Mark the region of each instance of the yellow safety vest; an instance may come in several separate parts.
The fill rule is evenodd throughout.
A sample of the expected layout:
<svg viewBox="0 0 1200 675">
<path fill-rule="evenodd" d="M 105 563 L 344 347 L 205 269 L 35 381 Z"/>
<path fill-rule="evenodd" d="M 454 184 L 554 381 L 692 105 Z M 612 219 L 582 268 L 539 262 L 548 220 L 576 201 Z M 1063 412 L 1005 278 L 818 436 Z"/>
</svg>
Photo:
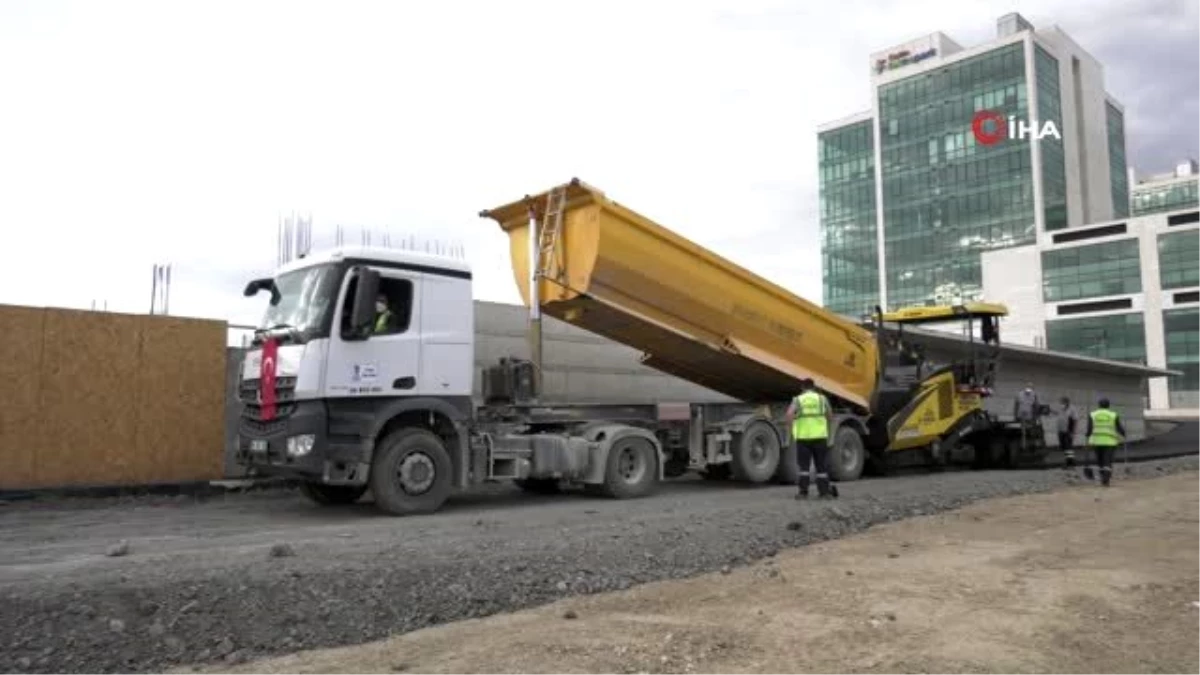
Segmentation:
<svg viewBox="0 0 1200 675">
<path fill-rule="evenodd" d="M 1118 414 L 1110 409 L 1102 408 L 1090 413 L 1093 428 L 1092 433 L 1088 438 L 1088 444 L 1101 447 L 1111 447 L 1120 444 L 1120 438 L 1116 426 Z"/>
<path fill-rule="evenodd" d="M 795 399 L 797 406 L 796 416 L 793 422 L 793 438 L 797 440 L 828 439 L 828 427 L 824 397 L 813 390 L 802 394 Z"/>
<path fill-rule="evenodd" d="M 374 333 L 383 333 L 387 328 L 387 324 L 391 316 L 390 311 L 386 310 L 377 317 L 374 328 Z"/>
</svg>

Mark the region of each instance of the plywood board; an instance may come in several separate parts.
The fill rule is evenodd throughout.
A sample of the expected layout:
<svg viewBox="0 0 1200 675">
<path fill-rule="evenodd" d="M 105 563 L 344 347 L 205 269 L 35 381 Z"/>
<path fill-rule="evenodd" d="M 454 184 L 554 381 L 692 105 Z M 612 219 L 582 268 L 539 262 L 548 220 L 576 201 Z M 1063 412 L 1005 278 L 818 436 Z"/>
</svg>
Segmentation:
<svg viewBox="0 0 1200 675">
<path fill-rule="evenodd" d="M 3 403 L 0 407 L 0 489 L 12 489 L 34 485 L 36 481 L 36 459 L 45 429 L 40 425 L 39 406 L 43 341 L 43 326 L 45 310 L 40 308 L 1 306 L 0 314 L 0 399 Z"/>
<path fill-rule="evenodd" d="M 51 487 L 129 484 L 137 476 L 135 450 L 137 409 L 135 403 L 140 317 L 128 315 L 56 309 L 48 309 L 45 314 L 40 406 L 45 440 L 37 459 L 37 487 Z"/>
<path fill-rule="evenodd" d="M 226 380 L 225 324 L 221 322 L 153 316 L 141 317 L 141 342 L 137 381 L 137 408 L 139 412 L 135 444 L 137 461 L 132 468 L 132 479 L 141 484 L 221 479 L 224 472 Z"/>
</svg>

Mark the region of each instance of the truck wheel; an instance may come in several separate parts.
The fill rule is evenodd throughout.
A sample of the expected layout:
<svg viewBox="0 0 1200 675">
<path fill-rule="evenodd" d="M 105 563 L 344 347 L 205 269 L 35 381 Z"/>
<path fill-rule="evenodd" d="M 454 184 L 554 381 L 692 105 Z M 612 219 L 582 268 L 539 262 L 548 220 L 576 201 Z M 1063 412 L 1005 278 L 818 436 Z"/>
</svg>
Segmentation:
<svg viewBox="0 0 1200 675">
<path fill-rule="evenodd" d="M 393 515 L 403 515 L 434 512 L 440 508 L 451 492 L 452 463 L 442 440 L 431 432 L 421 429 L 404 429 L 387 435 L 377 446 L 371 471 L 370 484 L 378 508 Z"/>
<path fill-rule="evenodd" d="M 785 445 L 781 445 L 779 462 L 775 475 L 775 479 L 778 483 L 790 485 L 796 485 L 799 475 L 799 469 L 798 460 L 793 442 L 789 442 Z"/>
<path fill-rule="evenodd" d="M 645 496 L 652 492 L 657 483 L 658 475 L 658 459 L 654 446 L 645 439 L 637 437 L 629 437 L 618 440 L 609 448 L 604 485 L 600 486 L 600 493 L 613 498 L 625 499 Z"/>
<path fill-rule="evenodd" d="M 764 483 L 774 476 L 780 461 L 780 443 L 778 435 L 772 425 L 762 421 L 756 421 L 747 427 L 745 431 L 739 434 L 737 444 L 733 451 L 732 464 L 733 475 L 737 480 L 755 483 Z"/>
<path fill-rule="evenodd" d="M 315 503 L 322 505 L 342 505 L 355 503 L 366 492 L 367 486 L 351 486 L 327 485 L 312 481 L 303 481 L 300 486 L 300 490 L 303 495 Z"/>
<path fill-rule="evenodd" d="M 862 438 L 857 431 L 848 426 L 842 426 L 835 433 L 830 451 L 829 466 L 831 478 L 836 481 L 850 481 L 857 480 L 862 474 L 866 457 L 865 447 Z"/>
</svg>

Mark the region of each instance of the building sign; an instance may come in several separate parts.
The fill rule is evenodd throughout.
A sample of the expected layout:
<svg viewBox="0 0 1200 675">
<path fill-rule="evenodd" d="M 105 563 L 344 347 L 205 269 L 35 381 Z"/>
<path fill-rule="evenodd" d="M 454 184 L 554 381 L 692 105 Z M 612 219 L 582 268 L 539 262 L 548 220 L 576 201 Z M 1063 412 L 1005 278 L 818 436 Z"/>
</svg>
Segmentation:
<svg viewBox="0 0 1200 675">
<path fill-rule="evenodd" d="M 1031 136 L 1039 140 L 1049 136 L 1061 141 L 1061 132 L 1051 120 L 1040 125 L 1035 121 L 1019 120 L 1013 116 L 1004 116 L 1000 111 L 982 110 L 976 113 L 972 121 L 972 132 L 979 145 L 990 146 L 1005 140 L 1025 140 Z"/>
<path fill-rule="evenodd" d="M 885 58 L 877 59 L 875 63 L 875 70 L 876 74 L 880 74 L 886 71 L 897 69 L 923 61 L 936 55 L 938 50 L 932 46 L 929 49 L 915 53 L 907 49 L 890 54 Z"/>
</svg>

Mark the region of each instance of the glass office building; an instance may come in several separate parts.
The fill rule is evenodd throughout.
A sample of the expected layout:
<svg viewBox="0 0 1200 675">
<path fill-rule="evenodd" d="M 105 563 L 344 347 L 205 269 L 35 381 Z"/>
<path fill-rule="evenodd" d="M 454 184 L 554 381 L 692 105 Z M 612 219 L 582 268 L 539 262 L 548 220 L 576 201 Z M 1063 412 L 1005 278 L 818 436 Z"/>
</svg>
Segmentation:
<svg viewBox="0 0 1200 675">
<path fill-rule="evenodd" d="M 852 123 L 819 136 L 819 208 L 822 225 L 823 277 L 824 306 L 850 311 L 872 306 L 878 299 L 878 264 L 875 190 L 871 177 L 874 173 L 873 125 L 870 119 Z"/>
<path fill-rule="evenodd" d="M 1036 30 L 1016 13 L 1001 18 L 993 42 L 966 50 L 941 32 L 871 55 L 872 109 L 818 129 L 824 302 L 832 310 L 857 318 L 876 304 L 889 308 L 984 298 L 981 255 L 989 251 L 1035 244 L 1056 231 L 1110 217 L 1128 207 L 1124 146 L 1123 109 L 1104 92 L 1100 65 L 1059 29 Z M 999 138 L 991 144 L 980 138 L 977 117 L 991 113 L 1005 125 L 986 123 L 981 129 Z"/>
</svg>

